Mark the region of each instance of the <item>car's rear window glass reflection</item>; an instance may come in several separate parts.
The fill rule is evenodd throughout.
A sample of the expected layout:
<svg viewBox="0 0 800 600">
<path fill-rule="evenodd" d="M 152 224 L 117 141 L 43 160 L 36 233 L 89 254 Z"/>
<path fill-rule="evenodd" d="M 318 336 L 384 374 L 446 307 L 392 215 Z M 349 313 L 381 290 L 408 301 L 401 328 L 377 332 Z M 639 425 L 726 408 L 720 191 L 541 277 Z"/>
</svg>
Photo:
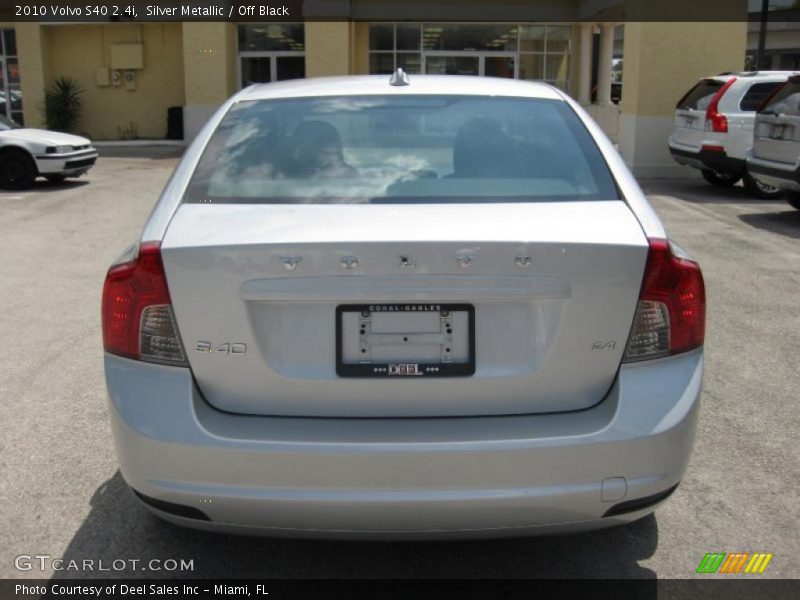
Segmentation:
<svg viewBox="0 0 800 600">
<path fill-rule="evenodd" d="M 618 192 L 601 154 L 576 114 L 561 100 L 467 96 L 356 96 L 248 101 L 237 104 L 227 114 L 211 138 L 190 183 L 185 200 L 191 203 L 363 203 L 564 201 L 618 199 Z"/>
</svg>

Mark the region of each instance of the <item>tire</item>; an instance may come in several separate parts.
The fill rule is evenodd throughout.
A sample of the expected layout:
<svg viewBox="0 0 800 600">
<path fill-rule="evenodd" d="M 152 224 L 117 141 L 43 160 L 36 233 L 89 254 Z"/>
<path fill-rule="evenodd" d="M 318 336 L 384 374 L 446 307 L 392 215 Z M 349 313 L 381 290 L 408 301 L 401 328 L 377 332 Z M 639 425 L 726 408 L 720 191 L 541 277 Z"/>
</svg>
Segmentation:
<svg viewBox="0 0 800 600">
<path fill-rule="evenodd" d="M 36 167 L 30 155 L 21 150 L 13 149 L 0 152 L 0 188 L 11 190 L 19 190 L 31 187 L 33 185 L 37 175 Z"/>
<path fill-rule="evenodd" d="M 741 176 L 737 174 L 732 174 L 719 172 L 708 170 L 702 170 L 701 172 L 706 181 L 717 187 L 731 187 L 737 183 L 741 178 Z"/>
<path fill-rule="evenodd" d="M 786 200 L 794 209 L 800 210 L 800 193 L 791 192 L 786 195 Z"/>
<path fill-rule="evenodd" d="M 50 183 L 57 184 L 63 183 L 66 178 L 66 176 L 61 174 L 53 174 L 51 175 L 46 175 L 44 176 Z"/>
<path fill-rule="evenodd" d="M 763 183 L 746 172 L 743 177 L 743 183 L 745 188 L 751 196 L 762 199 L 777 199 L 783 197 L 783 190 Z"/>
</svg>

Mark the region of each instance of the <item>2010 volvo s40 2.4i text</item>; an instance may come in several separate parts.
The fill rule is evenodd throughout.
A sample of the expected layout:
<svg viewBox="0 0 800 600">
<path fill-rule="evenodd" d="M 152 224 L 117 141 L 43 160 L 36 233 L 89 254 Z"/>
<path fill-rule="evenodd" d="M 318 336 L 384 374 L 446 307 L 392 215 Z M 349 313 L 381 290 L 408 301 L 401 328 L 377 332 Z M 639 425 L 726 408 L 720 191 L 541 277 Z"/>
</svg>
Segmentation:
<svg viewBox="0 0 800 600">
<path fill-rule="evenodd" d="M 224 104 L 187 150 L 135 244 L 109 269 L 103 295 L 102 317 L 111 419 L 122 476 L 144 505 L 166 520 L 202 529 L 316 536 L 441 537 L 570 531 L 630 522 L 648 514 L 677 487 L 685 471 L 693 442 L 702 379 L 705 299 L 700 267 L 673 243 L 613 146 L 581 108 L 558 89 L 539 83 L 453 76 L 312 78 L 246 88 Z"/>
</svg>

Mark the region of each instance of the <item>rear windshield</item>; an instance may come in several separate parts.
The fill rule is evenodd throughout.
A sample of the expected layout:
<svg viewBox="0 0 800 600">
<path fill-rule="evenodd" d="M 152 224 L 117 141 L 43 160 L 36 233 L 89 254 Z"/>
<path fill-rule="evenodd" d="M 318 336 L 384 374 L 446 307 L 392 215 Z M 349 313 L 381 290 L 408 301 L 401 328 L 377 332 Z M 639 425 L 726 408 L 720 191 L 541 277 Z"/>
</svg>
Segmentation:
<svg viewBox="0 0 800 600">
<path fill-rule="evenodd" d="M 800 116 L 800 79 L 796 80 L 793 79 L 784 85 L 769 101 L 760 111 L 763 114 L 781 114 L 789 116 Z"/>
<path fill-rule="evenodd" d="M 765 83 L 760 83 L 752 85 L 742 99 L 740 103 L 740 109 L 743 111 L 756 111 L 761 105 L 776 89 L 782 85 L 782 82 L 769 82 Z"/>
<path fill-rule="evenodd" d="M 459 96 L 349 96 L 240 102 L 231 109 L 212 136 L 192 178 L 184 202 L 195 203 L 405 203 L 566 201 L 618 199 L 618 192 L 598 147 L 575 113 L 560 100 Z"/>
<path fill-rule="evenodd" d="M 702 80 L 689 91 L 678 103 L 676 108 L 686 110 L 695 110 L 706 111 L 714 96 L 724 84 L 715 80 Z"/>
</svg>

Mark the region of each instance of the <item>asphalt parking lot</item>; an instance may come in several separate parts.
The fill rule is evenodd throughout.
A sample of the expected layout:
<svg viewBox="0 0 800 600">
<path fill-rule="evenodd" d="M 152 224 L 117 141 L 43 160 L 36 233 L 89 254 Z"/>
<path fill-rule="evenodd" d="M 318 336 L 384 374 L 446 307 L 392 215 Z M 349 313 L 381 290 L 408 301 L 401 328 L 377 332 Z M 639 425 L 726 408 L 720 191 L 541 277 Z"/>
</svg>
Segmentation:
<svg viewBox="0 0 800 600">
<path fill-rule="evenodd" d="M 99 322 L 100 295 L 106 267 L 136 236 L 177 160 L 170 148 L 134 156 L 104 156 L 86 178 L 56 186 L 40 182 L 33 191 L 0 194 L 0 338 L 4 355 L 0 364 L 0 398 L 3 414 L 0 436 L 0 577 L 50 577 L 51 571 L 17 571 L 15 556 L 41 554 L 69 560 L 194 559 L 194 571 L 170 576 L 331 578 L 348 577 L 603 577 L 690 578 L 706 552 L 771 552 L 775 555 L 763 577 L 800 577 L 800 447 L 797 436 L 800 429 L 798 357 L 800 350 L 800 213 L 784 202 L 747 199 L 742 188 L 716 190 L 687 172 L 687 180 L 643 182 L 673 238 L 702 262 L 708 292 L 707 364 L 704 398 L 695 450 L 686 478 L 671 500 L 654 515 L 626 527 L 570 536 L 466 542 L 385 543 L 300 541 L 234 537 L 183 530 L 155 519 L 135 502 L 118 473 L 107 416 Z M 160 576 L 166 573 L 128 569 L 111 573 L 61 572 L 60 576 Z"/>
</svg>

